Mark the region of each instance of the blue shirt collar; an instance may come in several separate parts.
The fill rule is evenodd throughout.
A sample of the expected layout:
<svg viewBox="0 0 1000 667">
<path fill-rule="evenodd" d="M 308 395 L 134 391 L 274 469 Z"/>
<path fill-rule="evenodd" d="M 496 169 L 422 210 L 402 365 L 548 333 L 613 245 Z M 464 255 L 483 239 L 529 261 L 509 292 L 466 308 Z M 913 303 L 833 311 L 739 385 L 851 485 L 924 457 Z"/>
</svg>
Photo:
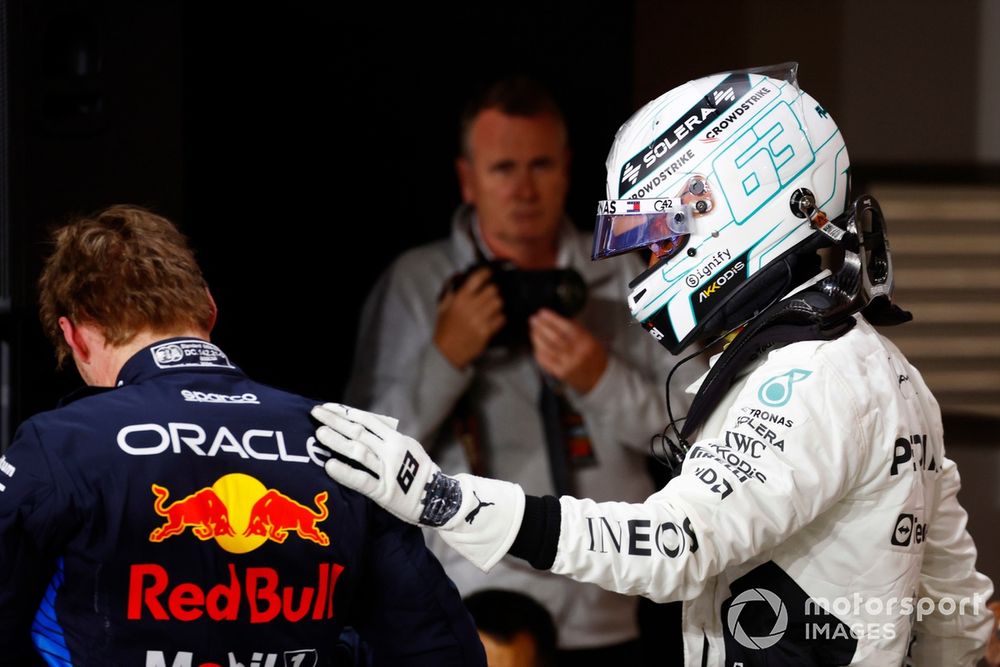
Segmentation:
<svg viewBox="0 0 1000 667">
<path fill-rule="evenodd" d="M 187 371 L 200 369 L 215 370 L 226 370 L 242 374 L 239 368 L 233 365 L 221 349 L 208 341 L 187 337 L 179 337 L 161 340 L 144 348 L 132 356 L 122 367 L 117 377 L 116 386 L 134 383 L 156 375 L 177 370 Z"/>
</svg>

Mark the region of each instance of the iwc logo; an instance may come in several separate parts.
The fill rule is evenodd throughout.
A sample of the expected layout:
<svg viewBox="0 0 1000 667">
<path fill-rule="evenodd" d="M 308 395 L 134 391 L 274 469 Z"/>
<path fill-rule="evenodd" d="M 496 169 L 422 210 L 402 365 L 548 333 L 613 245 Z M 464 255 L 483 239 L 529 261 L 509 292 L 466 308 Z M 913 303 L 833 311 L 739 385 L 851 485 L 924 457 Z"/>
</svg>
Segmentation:
<svg viewBox="0 0 1000 667">
<path fill-rule="evenodd" d="M 733 601 L 727 615 L 727 624 L 729 629 L 735 641 L 746 648 L 760 650 L 770 648 L 780 641 L 788 625 L 788 616 L 786 607 L 779 597 L 771 591 L 761 588 L 753 588 L 740 593 Z M 769 632 L 761 636 L 749 636 L 739 622 L 744 607 L 752 603 L 763 603 L 769 605 L 776 619 L 773 626 Z"/>
</svg>

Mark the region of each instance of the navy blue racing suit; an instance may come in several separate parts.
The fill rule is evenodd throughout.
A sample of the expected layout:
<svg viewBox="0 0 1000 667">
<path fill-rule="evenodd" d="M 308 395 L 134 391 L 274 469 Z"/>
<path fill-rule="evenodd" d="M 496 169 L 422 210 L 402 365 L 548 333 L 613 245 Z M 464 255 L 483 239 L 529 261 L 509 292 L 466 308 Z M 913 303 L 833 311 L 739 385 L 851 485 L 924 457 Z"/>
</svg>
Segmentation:
<svg viewBox="0 0 1000 667">
<path fill-rule="evenodd" d="M 33 664 L 168 667 L 304 667 L 352 664 L 355 659 L 340 635 L 360 636 L 376 665 L 481 665 L 486 660 L 474 626 L 451 582 L 426 548 L 418 528 L 400 522 L 361 496 L 330 481 L 321 467 L 326 450 L 316 444 L 309 409 L 315 402 L 251 381 L 215 345 L 196 339 L 168 339 L 141 350 L 122 367 L 115 389 L 87 391 L 89 395 L 25 421 L 0 464 L 0 665 Z"/>
</svg>

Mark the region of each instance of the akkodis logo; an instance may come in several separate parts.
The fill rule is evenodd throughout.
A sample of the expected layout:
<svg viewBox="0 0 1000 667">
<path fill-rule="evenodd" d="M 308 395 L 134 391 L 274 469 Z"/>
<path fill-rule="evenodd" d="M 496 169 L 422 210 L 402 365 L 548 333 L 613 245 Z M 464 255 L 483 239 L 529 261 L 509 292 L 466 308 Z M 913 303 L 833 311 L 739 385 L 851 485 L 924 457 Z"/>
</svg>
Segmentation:
<svg viewBox="0 0 1000 667">
<path fill-rule="evenodd" d="M 741 645 L 750 649 L 767 649 L 779 642 L 788 626 L 788 614 L 785 605 L 777 595 L 767 589 L 759 588 L 753 588 L 740 593 L 732 602 L 727 615 L 727 625 L 734 639 Z M 760 636 L 749 636 L 739 622 L 740 616 L 746 606 L 752 603 L 764 603 L 769 605 L 776 619 L 774 625 L 767 634 Z"/>
<path fill-rule="evenodd" d="M 330 515 L 326 505 L 329 494 L 325 491 L 317 493 L 313 499 L 315 510 L 274 489 L 268 489 L 254 477 L 240 473 L 231 473 L 220 478 L 210 487 L 206 487 L 168 504 L 169 490 L 157 484 L 150 486 L 155 497 L 153 510 L 167 521 L 150 533 L 149 541 L 158 542 L 182 534 L 188 529 L 200 540 L 214 539 L 222 549 L 232 553 L 244 553 L 254 550 L 269 540 L 283 544 L 292 532 L 301 538 L 326 547 L 330 542 L 328 535 L 317 526 Z"/>
</svg>

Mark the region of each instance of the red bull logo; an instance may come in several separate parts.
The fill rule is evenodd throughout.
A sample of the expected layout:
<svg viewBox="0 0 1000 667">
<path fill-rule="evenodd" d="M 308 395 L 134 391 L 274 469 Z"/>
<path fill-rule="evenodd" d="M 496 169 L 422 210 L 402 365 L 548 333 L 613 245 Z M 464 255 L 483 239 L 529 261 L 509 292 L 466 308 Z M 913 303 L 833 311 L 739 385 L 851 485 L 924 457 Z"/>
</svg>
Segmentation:
<svg viewBox="0 0 1000 667">
<path fill-rule="evenodd" d="M 192 581 L 177 581 L 163 566 L 153 563 L 138 563 L 130 567 L 127 615 L 128 620 L 195 621 L 206 617 L 214 621 L 233 621 L 245 619 L 252 623 L 267 623 L 279 618 L 292 622 L 334 618 L 334 595 L 336 583 L 345 567 L 336 563 L 318 563 L 315 580 L 306 585 L 290 585 L 282 582 L 280 573 L 272 567 L 250 567 L 240 570 L 232 563 L 228 564 L 229 581 L 208 587 Z"/>
<path fill-rule="evenodd" d="M 212 488 L 205 488 L 172 503 L 169 507 L 164 507 L 169 494 L 168 490 L 156 484 L 152 484 L 152 491 L 155 496 L 154 511 L 167 519 L 166 523 L 150 533 L 150 541 L 157 542 L 182 533 L 190 526 L 195 536 L 202 540 L 221 535 L 236 535 L 229 522 L 228 509 Z"/>
<path fill-rule="evenodd" d="M 199 540 L 214 539 L 221 548 L 232 553 L 244 553 L 254 550 L 269 540 L 280 544 L 285 542 L 290 533 L 323 546 L 331 544 L 328 535 L 317 526 L 330 515 L 326 505 L 328 493 L 324 490 L 313 497 L 314 509 L 298 502 L 280 491 L 267 488 L 255 478 L 241 473 L 224 475 L 212 485 L 168 504 L 169 490 L 155 483 L 151 487 L 155 499 L 153 507 L 156 514 L 166 519 L 165 523 L 150 532 L 150 541 L 157 542 L 183 533 L 189 528 Z"/>
<path fill-rule="evenodd" d="M 315 577 L 283 577 L 280 571 L 272 567 L 239 567 L 233 563 L 228 564 L 228 581 L 210 583 L 180 580 L 159 563 L 136 563 L 130 567 L 127 617 L 132 620 L 142 619 L 192 621 L 205 617 L 215 621 L 247 619 L 252 623 L 266 623 L 279 618 L 293 622 L 334 618 L 333 602 L 336 583 L 344 567 L 331 561 L 315 564 Z M 283 545 L 291 534 L 322 546 L 330 545 L 330 538 L 318 525 L 329 517 L 327 491 L 318 492 L 313 498 L 313 507 L 302 504 L 280 491 L 267 488 L 255 478 L 239 472 L 220 477 L 214 484 L 171 502 L 169 489 L 152 483 L 153 511 L 165 520 L 148 535 L 151 542 L 158 543 L 189 531 L 202 542 L 212 539 L 224 550 L 237 554 L 251 551 L 269 541 Z"/>
<path fill-rule="evenodd" d="M 328 518 L 328 511 L 325 505 L 328 495 L 326 490 L 315 495 L 314 502 L 319 511 L 314 512 L 309 508 L 300 504 L 274 489 L 270 489 L 252 507 L 249 522 L 242 536 L 263 535 L 274 542 L 284 543 L 290 530 L 298 533 L 299 537 L 312 541 L 323 546 L 329 545 L 329 537 L 322 531 L 317 528 L 317 523 Z"/>
</svg>

